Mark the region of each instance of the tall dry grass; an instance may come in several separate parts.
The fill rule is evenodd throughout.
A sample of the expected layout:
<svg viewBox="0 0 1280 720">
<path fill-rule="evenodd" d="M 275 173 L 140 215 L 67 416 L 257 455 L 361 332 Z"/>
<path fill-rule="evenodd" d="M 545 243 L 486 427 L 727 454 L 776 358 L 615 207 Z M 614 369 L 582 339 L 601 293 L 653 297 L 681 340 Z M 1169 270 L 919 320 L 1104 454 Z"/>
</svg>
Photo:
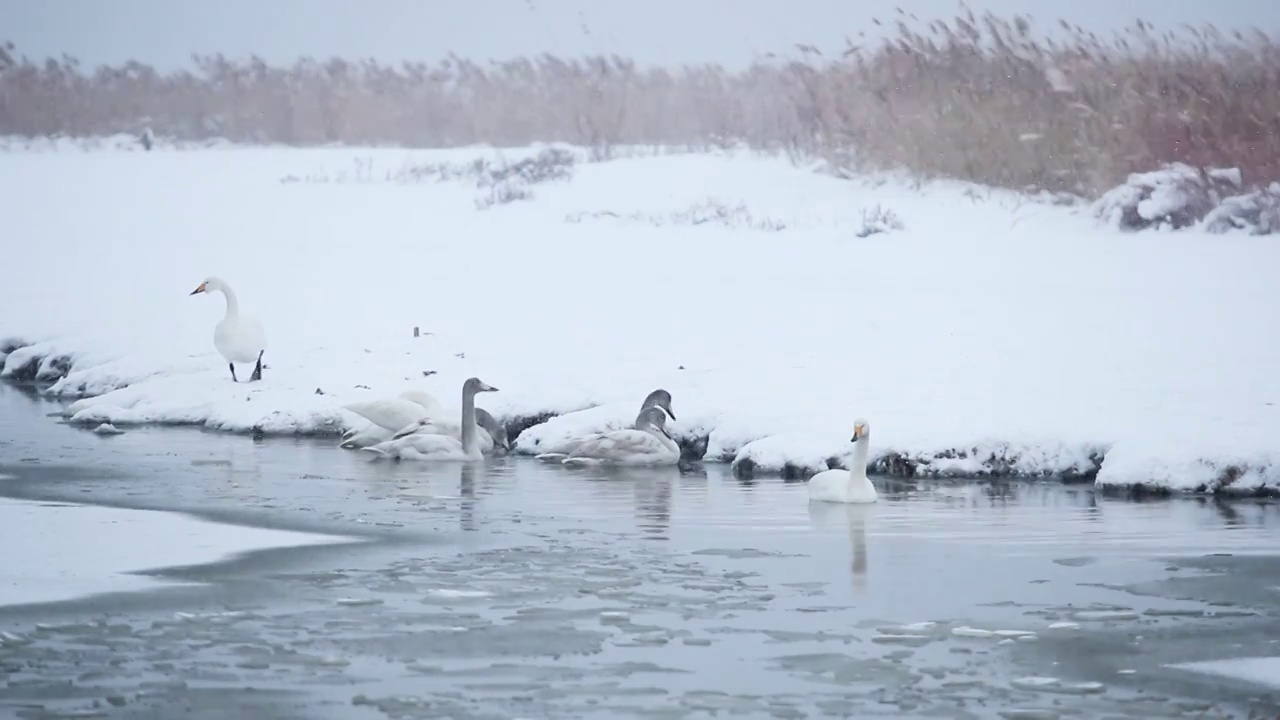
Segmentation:
<svg viewBox="0 0 1280 720">
<path fill-rule="evenodd" d="M 12 45 L 0 51 L 0 133 L 77 136 L 142 130 L 185 139 L 221 137 L 240 142 L 307 144 L 338 142 L 436 146 L 564 141 L 590 146 L 603 158 L 618 144 L 708 145 L 732 142 L 826 158 L 853 169 L 904 168 L 922 177 L 952 177 L 1012 188 L 1040 188 L 1094 196 L 1133 173 L 1171 162 L 1241 168 L 1248 185 L 1280 179 L 1280 45 L 1263 34 L 1224 34 L 1209 26 L 1161 34 L 1144 22 L 1106 39 L 1062 23 L 1059 41 L 1039 39 L 1028 18 L 966 13 L 947 22 L 921 23 L 899 10 L 891 39 L 854 47 L 834 58 L 802 45 L 790 62 L 762 62 L 737 72 L 715 65 L 644 68 L 617 56 L 573 60 L 548 56 L 482 64 L 454 56 L 434 64 L 302 59 L 290 67 L 272 67 L 256 57 L 240 63 L 221 56 L 195 57 L 194 70 L 164 75 L 139 62 L 87 70 L 69 56 L 37 62 L 18 57 Z"/>
</svg>

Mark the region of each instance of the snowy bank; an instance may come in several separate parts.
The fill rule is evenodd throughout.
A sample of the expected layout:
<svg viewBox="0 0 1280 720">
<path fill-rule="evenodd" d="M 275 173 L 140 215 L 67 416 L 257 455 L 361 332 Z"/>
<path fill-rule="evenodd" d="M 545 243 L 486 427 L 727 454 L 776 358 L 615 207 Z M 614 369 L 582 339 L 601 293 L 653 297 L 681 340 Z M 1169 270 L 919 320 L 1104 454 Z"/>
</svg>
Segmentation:
<svg viewBox="0 0 1280 720">
<path fill-rule="evenodd" d="M 531 452 L 558 436 L 628 424 L 646 393 L 660 386 L 672 391 L 677 419 L 669 425 L 689 456 L 734 464 L 742 473 L 807 473 L 846 462 L 853 419 L 869 418 L 874 468 L 899 474 L 1056 476 L 1108 486 L 1267 493 L 1280 484 L 1266 454 L 1280 429 L 1280 348 L 1274 274 L 1280 245 L 1242 233 L 1127 233 L 1100 225 L 1089 210 L 951 182 L 916 186 L 890 177 L 842 180 L 776 159 L 745 154 L 665 155 L 587 164 L 578 153 L 563 173 L 521 175 L 519 192 L 502 203 L 477 202 L 508 164 L 546 152 L 528 151 L 283 150 L 9 153 L 0 174 L 10 204 L 8 266 L 48 272 L 10 272 L 0 286 L 0 338 L 15 337 L 0 375 L 56 381 L 49 392 L 76 398 L 69 417 L 84 424 L 189 423 L 230 431 L 335 434 L 357 422 L 342 404 L 422 388 L 456 411 L 462 381 L 473 374 L 500 388 L 480 404 L 514 427 L 518 451 Z M 222 300 L 186 294 L 211 273 L 227 279 L 268 330 L 263 382 L 234 384 L 210 340 Z M 57 211 L 68 176 L 93 190 L 70 212 Z M 489 162 L 479 174 L 444 170 L 469 166 L 483 153 Z M 340 178 L 325 168 L 358 168 Z"/>
<path fill-rule="evenodd" d="M 30 502 L 0 498 L 0 547 L 5 548 L 6 561 L 0 569 L 0 606 L 71 600 L 104 593 L 137 591 L 182 584 L 138 574 L 143 571 L 210 563 L 255 550 L 333 543 L 352 542 L 353 538 L 235 526 L 209 522 L 174 513 L 59 503 Z"/>
</svg>

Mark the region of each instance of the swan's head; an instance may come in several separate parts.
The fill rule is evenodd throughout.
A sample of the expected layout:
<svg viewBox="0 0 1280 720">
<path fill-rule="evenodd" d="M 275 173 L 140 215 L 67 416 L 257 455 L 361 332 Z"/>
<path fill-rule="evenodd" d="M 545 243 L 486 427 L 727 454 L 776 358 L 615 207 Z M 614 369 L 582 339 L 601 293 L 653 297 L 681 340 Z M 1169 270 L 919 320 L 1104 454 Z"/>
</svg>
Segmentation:
<svg viewBox="0 0 1280 720">
<path fill-rule="evenodd" d="M 869 435 L 869 423 L 864 419 L 856 419 L 854 425 L 854 431 L 850 442 L 858 442 Z"/>
<path fill-rule="evenodd" d="M 498 388 L 491 386 L 475 377 L 471 377 L 465 381 L 463 388 L 464 394 L 473 395 L 480 392 L 493 392 L 498 391 Z"/>
<path fill-rule="evenodd" d="M 480 427 L 486 430 L 494 441 L 495 445 L 505 450 L 511 450 L 510 444 L 505 427 L 498 423 L 494 417 L 487 411 L 482 408 L 477 407 L 475 410 L 476 416 L 476 424 Z"/>
<path fill-rule="evenodd" d="M 677 419 L 671 407 L 672 397 L 670 393 L 664 389 L 657 389 L 650 393 L 645 399 L 642 405 L 642 410 L 652 407 L 659 407 L 665 410 L 672 420 Z"/>
<path fill-rule="evenodd" d="M 194 290 L 189 294 L 192 295 L 220 291 L 224 289 L 224 282 L 219 278 L 211 276 L 207 278 Z"/>
<path fill-rule="evenodd" d="M 637 429 L 643 429 L 652 428 L 660 432 L 670 439 L 674 440 L 665 427 L 667 416 L 663 408 L 656 406 L 651 406 L 642 410 L 638 416 L 635 425 Z"/>
</svg>

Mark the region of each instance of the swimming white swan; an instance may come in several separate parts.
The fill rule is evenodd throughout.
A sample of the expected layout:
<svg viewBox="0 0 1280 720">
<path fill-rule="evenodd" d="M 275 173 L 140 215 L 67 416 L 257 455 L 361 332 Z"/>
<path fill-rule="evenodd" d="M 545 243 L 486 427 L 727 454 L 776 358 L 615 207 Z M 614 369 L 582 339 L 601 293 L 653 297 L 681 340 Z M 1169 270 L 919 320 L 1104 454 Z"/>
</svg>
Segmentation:
<svg viewBox="0 0 1280 720">
<path fill-rule="evenodd" d="M 237 383 L 235 363 L 256 363 L 250 382 L 260 380 L 262 373 L 262 358 L 266 345 L 266 335 L 262 324 L 257 318 L 240 314 L 237 295 L 225 281 L 217 277 L 209 277 L 189 294 L 223 292 L 226 304 L 225 316 L 214 328 L 214 346 L 229 364 L 233 381 Z"/>
<path fill-rule="evenodd" d="M 639 466 L 676 465 L 680 458 L 680 448 L 665 430 L 666 414 L 663 408 L 654 406 L 644 409 L 637 418 L 635 428 L 612 431 L 584 441 L 561 462 L 566 465 L 606 465 Z"/>
<path fill-rule="evenodd" d="M 485 409 L 476 406 L 475 411 L 476 439 L 482 453 L 489 454 L 497 448 L 509 450 L 509 444 L 505 430 Z M 413 434 L 441 434 L 461 440 L 461 426 L 455 422 L 442 417 L 430 415 L 406 426 L 392 435 L 391 439 L 397 440 Z"/>
<path fill-rule="evenodd" d="M 435 397 L 422 390 L 408 390 L 392 398 L 385 398 L 349 404 L 345 408 L 369 420 L 365 427 L 349 429 L 341 438 L 339 446 L 346 448 L 362 448 L 390 439 L 397 430 L 425 417 L 442 417 L 446 411 Z M 400 419 L 406 422 L 396 424 Z"/>
<path fill-rule="evenodd" d="M 380 456 L 403 460 L 472 461 L 484 459 L 477 441 L 478 428 L 476 424 L 475 395 L 480 392 L 491 392 L 499 390 L 473 376 L 463 383 L 460 440 L 447 435 L 431 433 L 413 433 L 362 449 Z"/>
<path fill-rule="evenodd" d="M 874 486 L 867 477 L 866 472 L 869 443 L 869 425 L 866 420 L 858 419 L 855 423 L 854 432 L 851 440 L 854 444 L 850 469 L 846 471 L 836 469 L 820 472 L 811 477 L 807 483 L 810 501 L 840 503 L 873 503 L 877 501 L 877 493 Z"/>
<path fill-rule="evenodd" d="M 536 459 L 546 462 L 561 462 L 584 443 L 604 436 L 607 431 L 591 433 L 567 439 L 557 444 L 545 446 L 543 452 L 536 455 Z M 653 407 L 661 407 L 674 420 L 676 416 L 671 408 L 672 396 L 667 390 L 661 388 L 651 392 L 643 401 L 632 427 L 634 429 L 640 429 L 641 419 L 646 409 Z"/>
</svg>

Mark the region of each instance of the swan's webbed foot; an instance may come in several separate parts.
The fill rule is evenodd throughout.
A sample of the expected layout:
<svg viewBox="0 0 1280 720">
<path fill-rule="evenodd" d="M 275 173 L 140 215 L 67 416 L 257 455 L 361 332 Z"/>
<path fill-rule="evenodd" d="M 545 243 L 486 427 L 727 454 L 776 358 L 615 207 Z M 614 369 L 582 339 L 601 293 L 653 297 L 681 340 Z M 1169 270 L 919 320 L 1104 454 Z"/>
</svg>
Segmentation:
<svg viewBox="0 0 1280 720">
<path fill-rule="evenodd" d="M 233 382 L 238 382 L 234 366 L 234 363 L 229 363 L 229 367 L 230 369 Z"/>
<path fill-rule="evenodd" d="M 261 380 L 262 374 L 262 356 L 264 351 L 260 351 L 255 368 L 250 378 L 250 382 Z"/>
</svg>

